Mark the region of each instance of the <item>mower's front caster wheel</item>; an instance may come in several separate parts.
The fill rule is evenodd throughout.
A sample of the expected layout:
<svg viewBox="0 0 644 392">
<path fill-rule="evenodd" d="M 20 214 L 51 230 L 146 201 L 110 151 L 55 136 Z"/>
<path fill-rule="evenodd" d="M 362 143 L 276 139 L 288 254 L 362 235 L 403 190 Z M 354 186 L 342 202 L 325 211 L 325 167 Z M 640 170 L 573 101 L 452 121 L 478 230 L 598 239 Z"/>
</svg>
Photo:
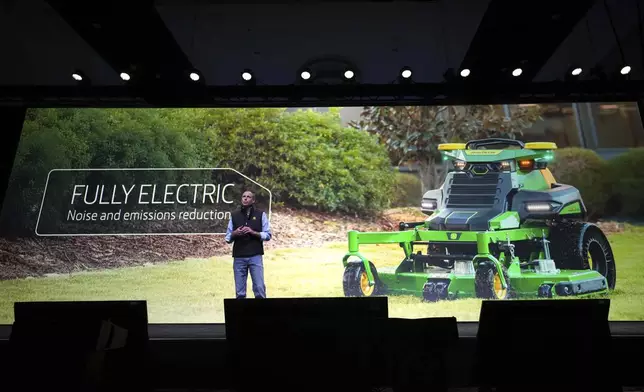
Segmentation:
<svg viewBox="0 0 644 392">
<path fill-rule="evenodd" d="M 424 301 L 429 302 L 437 302 L 448 298 L 448 291 L 449 281 L 432 281 L 426 282 L 423 288 L 423 297 Z"/>
<path fill-rule="evenodd" d="M 374 277 L 375 285 L 369 285 L 369 280 L 363 262 L 348 264 L 343 275 L 343 285 L 344 295 L 347 297 L 368 297 L 380 295 L 382 291 L 375 266 L 371 262 L 369 263 L 372 274 Z"/>
<path fill-rule="evenodd" d="M 475 277 L 475 285 L 476 297 L 484 299 L 495 299 L 500 300 L 511 299 L 513 291 L 511 287 L 509 276 L 506 268 L 502 265 L 502 270 L 507 286 L 504 290 L 502 286 L 501 280 L 495 265 L 489 262 L 481 262 L 476 270 Z"/>
</svg>

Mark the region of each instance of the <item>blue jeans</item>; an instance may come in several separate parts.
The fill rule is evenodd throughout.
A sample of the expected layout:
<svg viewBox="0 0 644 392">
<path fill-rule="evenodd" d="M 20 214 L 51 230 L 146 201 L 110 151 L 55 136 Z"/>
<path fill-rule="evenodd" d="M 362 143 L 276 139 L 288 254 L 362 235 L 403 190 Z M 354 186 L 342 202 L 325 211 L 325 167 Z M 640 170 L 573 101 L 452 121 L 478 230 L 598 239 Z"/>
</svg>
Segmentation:
<svg viewBox="0 0 644 392">
<path fill-rule="evenodd" d="M 256 256 L 241 258 L 234 258 L 233 265 L 236 294 L 236 298 L 246 298 L 247 282 L 247 278 L 249 269 L 252 281 L 252 288 L 255 298 L 266 298 L 266 289 L 264 281 L 263 259 L 262 255 L 256 255 Z"/>
</svg>

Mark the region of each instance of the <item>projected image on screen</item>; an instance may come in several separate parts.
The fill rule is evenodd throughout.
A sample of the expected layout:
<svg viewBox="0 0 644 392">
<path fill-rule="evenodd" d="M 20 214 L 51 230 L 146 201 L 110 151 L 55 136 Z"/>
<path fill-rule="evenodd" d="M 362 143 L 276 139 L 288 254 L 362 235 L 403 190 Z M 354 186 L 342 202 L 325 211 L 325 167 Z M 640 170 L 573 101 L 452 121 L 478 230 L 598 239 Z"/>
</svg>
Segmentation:
<svg viewBox="0 0 644 392">
<path fill-rule="evenodd" d="M 237 296 L 229 222 L 245 220 L 245 235 L 263 239 L 263 279 L 268 297 L 388 296 L 391 317 L 456 316 L 459 321 L 477 321 L 482 299 L 545 299 L 610 297 L 612 320 L 644 320 L 644 296 L 640 256 L 644 250 L 643 206 L 644 178 L 640 169 L 644 153 L 644 131 L 635 103 L 286 109 L 29 109 L 0 217 L 0 324 L 12 323 L 14 301 L 147 299 L 151 323 L 223 323 L 223 299 Z M 254 214 L 241 214 L 245 196 L 254 199 Z M 255 289 L 249 272 L 246 292 L 253 299 Z M 270 235 L 258 233 L 270 227 Z"/>
<path fill-rule="evenodd" d="M 184 234 L 225 234 L 232 215 L 237 208 L 243 191 L 252 189 L 257 200 L 256 207 L 264 208 L 263 200 L 267 200 L 269 213 L 271 196 L 269 190 L 233 169 L 225 168 L 150 168 L 120 169 L 54 169 L 48 174 L 36 227 L 36 234 L 40 236 L 76 236 Z"/>
</svg>

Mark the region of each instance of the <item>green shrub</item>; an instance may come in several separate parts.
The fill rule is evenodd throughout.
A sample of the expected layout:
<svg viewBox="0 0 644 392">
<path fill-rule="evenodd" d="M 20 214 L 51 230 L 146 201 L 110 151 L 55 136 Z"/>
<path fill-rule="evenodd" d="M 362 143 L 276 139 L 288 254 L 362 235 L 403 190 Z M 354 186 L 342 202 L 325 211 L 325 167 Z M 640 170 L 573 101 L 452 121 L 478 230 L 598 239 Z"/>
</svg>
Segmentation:
<svg viewBox="0 0 644 392">
<path fill-rule="evenodd" d="M 416 175 L 408 173 L 402 173 L 398 172 L 395 176 L 395 182 L 393 192 L 393 196 L 392 207 L 411 207 L 409 206 L 417 207 L 420 205 L 422 197 L 422 185 L 420 179 Z"/>
<path fill-rule="evenodd" d="M 555 159 L 549 166 L 557 182 L 571 185 L 579 189 L 590 218 L 597 218 L 603 215 L 608 201 L 610 197 L 611 185 L 608 162 L 599 156 L 595 151 L 582 148 L 573 147 L 556 150 Z"/>
<path fill-rule="evenodd" d="M 609 175 L 613 184 L 612 191 L 612 198 L 609 207 L 611 212 L 617 215 L 640 217 L 644 215 L 644 209 L 642 201 L 644 200 L 644 173 L 642 170 L 644 167 L 644 148 L 634 148 L 614 158 L 609 161 L 610 171 Z"/>
<path fill-rule="evenodd" d="M 34 232 L 48 174 L 51 169 L 82 168 L 190 167 L 197 165 L 193 145 L 186 135 L 177 132 L 164 125 L 157 113 L 153 110 L 119 109 L 36 109 L 27 113 L 3 208 L 3 230 L 12 235 Z M 49 194 L 61 194 L 69 188 L 69 182 L 87 182 L 90 175 L 86 172 L 66 175 L 66 182 L 48 182 L 47 187 Z M 158 181 L 158 172 L 140 172 L 136 174 L 138 181 Z M 114 176 L 123 176 L 122 172 L 115 172 Z"/>
<path fill-rule="evenodd" d="M 104 168 L 227 167 L 235 169 L 271 189 L 274 201 L 298 207 L 361 214 L 372 214 L 388 207 L 391 199 L 394 179 L 386 151 L 373 136 L 355 129 L 342 126 L 337 110 L 325 114 L 309 111 L 288 113 L 283 109 L 41 109 L 28 111 L 3 211 L 4 228 L 13 233 L 24 231 L 33 232 L 48 172 L 52 169 L 69 168 Z M 159 172 L 143 173 L 138 172 L 137 181 L 158 181 Z M 62 192 L 70 185 L 49 183 L 49 192 Z M 72 181 L 86 180 L 88 175 L 84 172 Z M 129 175 L 115 172 L 114 176 Z"/>
<path fill-rule="evenodd" d="M 200 138 L 205 138 L 210 150 L 201 154 L 211 164 L 232 167 L 254 179 L 271 190 L 274 200 L 293 206 L 326 211 L 336 211 L 349 213 L 372 214 L 388 207 L 393 183 L 392 172 L 386 151 L 377 141 L 375 137 L 356 129 L 343 127 L 337 112 L 321 114 L 313 111 L 277 112 L 273 109 L 250 110 L 246 109 L 218 111 L 197 109 L 191 116 L 193 122 L 196 115 L 198 122 L 206 125 Z"/>
</svg>

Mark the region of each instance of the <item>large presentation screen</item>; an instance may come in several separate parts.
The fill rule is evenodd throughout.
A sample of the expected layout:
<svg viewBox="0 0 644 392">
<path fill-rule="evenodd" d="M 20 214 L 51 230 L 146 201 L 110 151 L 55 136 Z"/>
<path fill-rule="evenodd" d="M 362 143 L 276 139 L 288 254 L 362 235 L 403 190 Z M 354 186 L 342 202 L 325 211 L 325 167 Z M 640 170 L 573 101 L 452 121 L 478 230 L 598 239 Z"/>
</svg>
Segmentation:
<svg viewBox="0 0 644 392">
<path fill-rule="evenodd" d="M 40 108 L 27 111 L 0 218 L 0 324 L 12 324 L 14 301 L 147 299 L 151 323 L 223 323 L 223 299 L 239 297 L 326 297 L 388 295 L 391 317 L 456 316 L 459 321 L 477 321 L 482 299 L 541 298 L 551 300 L 608 296 L 612 299 L 611 320 L 644 320 L 644 229 L 641 225 L 644 178 L 642 174 L 644 130 L 634 103 L 410 107 L 109 109 L 87 108 Z"/>
</svg>

